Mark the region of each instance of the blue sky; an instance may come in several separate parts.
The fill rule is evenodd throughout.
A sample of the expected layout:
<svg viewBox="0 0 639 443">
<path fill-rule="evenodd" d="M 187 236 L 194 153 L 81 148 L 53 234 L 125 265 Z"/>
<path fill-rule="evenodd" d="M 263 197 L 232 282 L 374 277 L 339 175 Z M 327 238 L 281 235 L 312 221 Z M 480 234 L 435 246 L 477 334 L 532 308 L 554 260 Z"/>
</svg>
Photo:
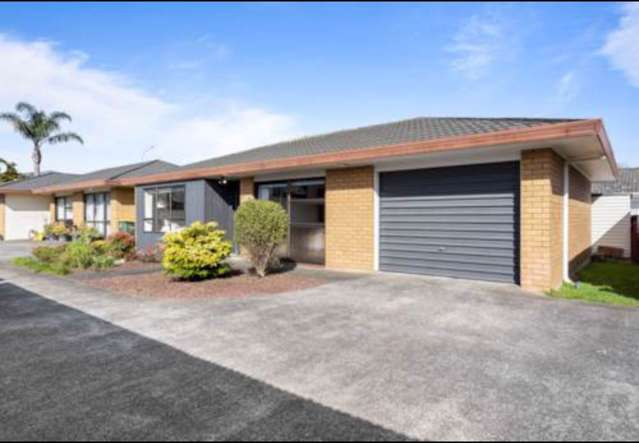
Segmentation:
<svg viewBox="0 0 639 443">
<path fill-rule="evenodd" d="M 620 3 L 522 4 L 465 3 L 461 4 L 149 4 L 0 4 L 0 110 L 10 110 L 18 100 L 26 100 L 48 110 L 67 110 L 75 119 L 69 127 L 86 137 L 85 147 L 69 145 L 46 148 L 44 168 L 81 171 L 140 160 L 148 147 L 155 146 L 146 156 L 185 163 L 298 136 L 418 116 L 603 117 L 620 163 L 639 167 L 639 7 Z M 0 156 L 18 162 L 23 169 L 30 170 L 29 149 L 5 124 L 0 127 Z"/>
</svg>

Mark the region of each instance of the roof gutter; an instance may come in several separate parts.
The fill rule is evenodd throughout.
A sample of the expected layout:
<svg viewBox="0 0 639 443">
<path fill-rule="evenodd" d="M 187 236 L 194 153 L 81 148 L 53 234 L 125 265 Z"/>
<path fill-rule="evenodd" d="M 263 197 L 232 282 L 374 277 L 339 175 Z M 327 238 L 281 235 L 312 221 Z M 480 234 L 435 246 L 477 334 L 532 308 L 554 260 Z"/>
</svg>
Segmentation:
<svg viewBox="0 0 639 443">
<path fill-rule="evenodd" d="M 225 176 L 243 176 L 288 170 L 303 167 L 326 167 L 334 165 L 342 165 L 346 162 L 360 162 L 430 153 L 521 143 L 547 141 L 586 136 L 596 136 L 602 146 L 612 170 L 617 174 L 617 167 L 601 119 L 592 119 L 570 122 L 553 124 L 521 129 L 512 129 L 488 133 L 442 138 L 417 142 L 376 146 L 326 153 L 241 163 L 224 166 L 172 171 L 140 177 L 122 179 L 117 181 L 119 185 L 130 186 L 164 182 L 196 179 Z"/>
</svg>

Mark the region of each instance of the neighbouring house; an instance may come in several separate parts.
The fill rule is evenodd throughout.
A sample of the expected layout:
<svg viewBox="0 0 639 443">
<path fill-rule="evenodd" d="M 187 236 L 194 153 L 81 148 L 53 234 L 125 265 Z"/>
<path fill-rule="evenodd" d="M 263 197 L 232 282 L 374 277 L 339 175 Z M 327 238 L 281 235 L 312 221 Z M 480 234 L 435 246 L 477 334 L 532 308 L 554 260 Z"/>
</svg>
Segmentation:
<svg viewBox="0 0 639 443">
<path fill-rule="evenodd" d="M 639 214 L 639 168 L 621 168 L 616 181 L 593 183 L 592 190 L 593 199 L 592 214 L 592 241 L 595 252 L 601 247 L 621 249 L 623 257 L 629 258 L 631 254 L 631 217 Z"/>
<path fill-rule="evenodd" d="M 44 225 L 50 223 L 53 219 L 50 212 L 51 197 L 47 195 L 34 195 L 33 190 L 38 187 L 56 185 L 63 183 L 76 177 L 76 175 L 51 171 L 45 172 L 38 176 L 28 176 L 22 179 L 6 183 L 0 185 L 0 240 L 19 240 L 28 239 L 33 231 L 41 231 Z"/>
<path fill-rule="evenodd" d="M 111 168 L 103 169 L 79 175 L 62 174 L 46 175 L 16 182 L 0 187 L 0 195 L 4 195 L 4 224 L 5 238 L 9 240 L 26 239 L 33 230 L 41 231 L 45 223 L 62 222 L 70 226 L 90 226 L 96 228 L 104 237 L 119 230 L 134 232 L 134 227 L 136 220 L 134 194 L 134 187 L 119 184 L 119 179 L 142 177 L 147 174 L 155 174 L 177 169 L 176 165 L 158 160 L 154 160 Z M 13 211 L 7 202 L 17 201 L 13 195 L 19 188 L 20 192 L 21 211 Z M 2 226 L 3 212 L 0 206 L 0 226 Z M 25 209 L 36 206 L 37 211 Z M 23 223 L 28 218 L 29 224 Z"/>
<path fill-rule="evenodd" d="M 191 164 L 170 171 L 119 180 L 120 185 L 136 186 L 137 215 L 136 236 L 139 247 L 152 245 L 165 233 L 198 220 L 217 220 L 232 238 L 233 213 L 239 202 L 255 198 L 277 201 L 290 213 L 289 238 L 283 252 L 297 261 L 319 263 L 333 269 L 410 273 L 515 283 L 533 291 L 557 287 L 591 258 L 591 181 L 615 180 L 618 169 L 601 119 L 583 120 L 519 118 L 417 118 L 342 131 L 278 143 Z"/>
</svg>

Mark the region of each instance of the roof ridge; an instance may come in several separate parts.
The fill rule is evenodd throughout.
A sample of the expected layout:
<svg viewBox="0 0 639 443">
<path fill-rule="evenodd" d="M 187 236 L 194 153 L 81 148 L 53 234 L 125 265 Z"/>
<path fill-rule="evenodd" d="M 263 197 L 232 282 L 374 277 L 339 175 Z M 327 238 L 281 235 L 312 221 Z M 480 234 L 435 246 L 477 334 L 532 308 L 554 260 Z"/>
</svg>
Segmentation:
<svg viewBox="0 0 639 443">
<path fill-rule="evenodd" d="M 126 174 L 128 174 L 132 172 L 137 171 L 149 165 L 158 161 L 157 159 L 153 160 L 150 160 L 150 161 L 131 164 L 131 168 L 109 177 L 109 180 L 113 180 Z M 125 167 L 127 166 L 126 164 Z"/>
<path fill-rule="evenodd" d="M 525 121 L 529 122 L 533 121 L 566 122 L 584 120 L 577 118 L 545 118 L 541 117 L 537 118 L 533 117 L 467 117 L 437 117 L 418 116 L 410 118 L 401 119 L 388 122 L 365 125 L 352 128 L 341 129 L 328 132 L 307 135 L 267 144 L 211 158 L 190 163 L 182 166 L 186 168 L 203 163 L 222 159 L 240 154 L 244 154 L 272 147 L 278 147 L 284 150 L 288 145 L 317 138 L 329 137 L 335 135 L 363 130 L 368 130 L 385 126 L 389 126 L 421 120 L 435 120 L 439 121 L 446 120 L 457 120 L 512 121 Z"/>
</svg>

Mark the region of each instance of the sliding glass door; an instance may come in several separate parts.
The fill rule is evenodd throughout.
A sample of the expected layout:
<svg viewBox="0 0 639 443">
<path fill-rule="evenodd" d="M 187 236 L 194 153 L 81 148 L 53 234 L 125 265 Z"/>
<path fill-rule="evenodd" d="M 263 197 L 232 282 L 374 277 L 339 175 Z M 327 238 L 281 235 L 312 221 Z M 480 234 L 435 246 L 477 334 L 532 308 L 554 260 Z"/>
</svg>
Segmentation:
<svg viewBox="0 0 639 443">
<path fill-rule="evenodd" d="M 325 242 L 324 221 L 325 203 L 324 199 L 325 185 L 324 179 L 313 179 L 259 184 L 257 192 L 259 199 L 275 201 L 282 205 L 289 215 L 290 219 L 288 242 L 279 251 L 280 255 L 287 256 L 296 261 L 310 263 L 324 264 Z"/>
</svg>

